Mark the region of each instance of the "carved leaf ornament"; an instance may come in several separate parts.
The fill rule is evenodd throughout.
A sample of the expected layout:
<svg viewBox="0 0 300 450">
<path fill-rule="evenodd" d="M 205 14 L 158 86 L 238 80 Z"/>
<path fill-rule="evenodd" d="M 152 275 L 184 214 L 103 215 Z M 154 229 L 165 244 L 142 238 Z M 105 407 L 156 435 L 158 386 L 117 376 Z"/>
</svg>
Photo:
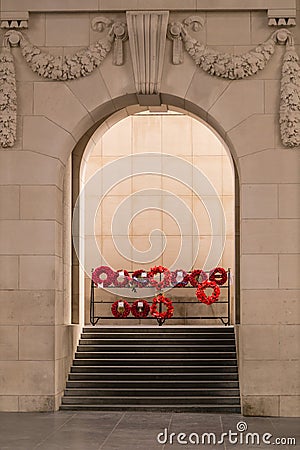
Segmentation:
<svg viewBox="0 0 300 450">
<path fill-rule="evenodd" d="M 173 64 L 181 64 L 183 60 L 182 45 L 198 67 L 211 75 L 233 80 L 246 78 L 256 74 L 259 70 L 263 70 L 275 51 L 277 44 L 283 44 L 286 48 L 282 65 L 280 116 L 281 139 L 284 146 L 293 148 L 300 145 L 300 73 L 299 58 L 295 50 L 293 38 L 289 30 L 283 29 L 274 32 L 269 39 L 254 49 L 241 55 L 222 53 L 208 47 L 190 36 L 187 28 L 192 27 L 194 31 L 202 24 L 201 19 L 194 16 L 182 22 L 169 23 L 167 36 L 173 41 Z M 2 52 L 0 54 L 0 145 L 5 148 L 14 146 L 16 136 L 16 122 L 17 106 L 15 72 L 13 57 L 10 52 L 10 47 L 19 45 L 23 56 L 32 71 L 45 78 L 60 81 L 70 80 L 89 75 L 100 65 L 113 47 L 114 53 L 113 63 L 120 66 L 123 62 L 123 49 L 122 44 L 128 37 L 126 23 L 115 23 L 109 19 L 102 17 L 93 19 L 92 28 L 99 31 L 109 29 L 104 39 L 99 40 L 88 47 L 72 55 L 60 56 L 55 56 L 45 52 L 30 43 L 20 31 L 8 31 L 4 37 Z"/>
</svg>

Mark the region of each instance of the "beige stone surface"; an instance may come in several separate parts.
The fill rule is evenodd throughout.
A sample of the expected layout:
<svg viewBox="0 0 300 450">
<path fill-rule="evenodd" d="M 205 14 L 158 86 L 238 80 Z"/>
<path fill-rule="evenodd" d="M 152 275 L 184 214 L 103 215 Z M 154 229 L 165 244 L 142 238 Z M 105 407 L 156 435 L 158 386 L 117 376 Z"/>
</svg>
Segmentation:
<svg viewBox="0 0 300 450">
<path fill-rule="evenodd" d="M 294 396 L 280 396 L 280 416 L 285 417 L 299 417 L 300 415 L 300 398 L 299 394 Z"/>
<path fill-rule="evenodd" d="M 124 156 L 130 154 L 132 150 L 132 127 L 128 125 L 132 122 L 132 123 L 136 123 L 139 119 L 138 117 L 131 117 L 121 120 L 114 125 L 104 134 L 101 140 L 102 148 L 102 155 L 105 157 L 109 157 Z M 93 149 L 93 155 L 95 155 L 95 151 Z M 99 145 L 98 142 L 97 140 L 97 145 Z"/>
<path fill-rule="evenodd" d="M 20 116 L 29 115 L 33 114 L 33 83 L 31 82 L 17 82 L 17 87 L 18 109 L 18 115 Z"/>
<path fill-rule="evenodd" d="M 58 13 L 53 12 L 52 14 L 46 14 L 46 46 L 86 46 L 89 44 L 89 31 L 90 25 L 89 14 L 81 13 L 74 14 L 62 13 Z"/>
<path fill-rule="evenodd" d="M 300 184 L 280 184 L 279 187 L 279 218 L 300 218 L 300 203 L 299 199 L 300 191 Z"/>
<path fill-rule="evenodd" d="M 268 114 L 278 114 L 279 109 L 280 105 L 280 80 L 266 80 L 264 81 L 265 99 L 265 113 Z"/>
<path fill-rule="evenodd" d="M 59 281 L 60 275 L 55 269 L 58 258 L 54 256 L 20 256 L 20 288 L 33 290 L 34 289 L 56 289 L 61 290 L 62 288 L 61 284 Z"/>
<path fill-rule="evenodd" d="M 299 302 L 298 302 L 300 291 L 288 289 L 277 289 L 275 290 L 262 287 L 260 290 L 254 289 L 247 290 L 243 289 L 241 295 L 241 311 L 242 323 L 247 324 L 276 324 L 280 323 L 285 324 L 299 324 L 300 320 L 299 312 L 300 312 Z"/>
<path fill-rule="evenodd" d="M 3 253 L 10 254 L 55 254 L 55 246 L 56 236 L 55 223 L 50 221 L 40 221 L 28 220 L 8 221 L 0 221 L 0 246 Z"/>
<path fill-rule="evenodd" d="M 280 326 L 279 330 L 280 332 L 280 358 L 285 360 L 286 359 L 293 359 L 295 360 L 299 358 L 300 350 L 300 325 L 287 325 L 285 326 Z"/>
<path fill-rule="evenodd" d="M 0 328 L 0 360 L 18 360 L 18 326 L 4 326 Z"/>
<path fill-rule="evenodd" d="M 224 45 L 246 45 L 250 43 L 250 12 L 230 12 L 230 14 L 224 14 L 224 12 L 207 12 L 207 21 L 206 25 L 207 29 L 207 45 Z"/>
<path fill-rule="evenodd" d="M 275 184 L 255 184 L 251 185 L 241 185 L 241 217 L 247 219 L 274 218 L 278 218 L 278 186 Z"/>
<path fill-rule="evenodd" d="M 270 360 L 278 360 L 280 357 L 281 339 L 279 327 L 278 325 L 244 325 L 240 327 L 240 355 L 243 360 L 261 360 L 265 361 Z"/>
<path fill-rule="evenodd" d="M 0 397 L 0 409 L 1 411 L 12 412 L 17 412 L 18 410 L 19 403 L 18 400 L 18 396 L 10 395 L 6 396 L 2 395 Z"/>
<path fill-rule="evenodd" d="M 300 289 L 300 283 L 298 273 L 299 275 L 300 259 L 300 254 L 293 254 L 289 255 L 283 254 L 279 256 L 279 285 L 281 288 L 294 289 Z"/>
<path fill-rule="evenodd" d="M 255 255 L 241 255 L 241 284 L 243 289 L 272 288 L 278 288 L 278 255 L 265 255 L 257 254 Z"/>
<path fill-rule="evenodd" d="M 19 395 L 19 412 L 49 412 L 55 410 L 55 401 L 54 396 L 50 395 Z"/>
<path fill-rule="evenodd" d="M 0 255 L 0 289 L 18 289 L 18 279 L 19 261 L 17 256 L 8 256 Z"/>
<path fill-rule="evenodd" d="M 14 184 L 25 185 L 42 184 L 40 185 L 51 184 L 61 186 L 62 178 L 62 164 L 56 159 L 28 151 L 15 151 L 4 151 L 0 152 L 0 177 L 2 184 Z"/>
<path fill-rule="evenodd" d="M 19 186 L 0 186 L 0 219 L 19 219 Z"/>
<path fill-rule="evenodd" d="M 300 370 L 299 353 L 298 354 L 297 360 L 286 360 L 282 361 L 280 374 L 281 378 L 281 394 L 286 395 L 295 395 L 299 394 L 300 388 L 300 379 L 298 375 Z"/>
<path fill-rule="evenodd" d="M 264 112 L 263 83 L 262 81 L 252 80 L 236 80 L 231 82 L 225 91 L 220 96 L 209 110 L 209 113 L 218 121 L 225 131 L 229 131 L 251 115 L 262 113 Z M 244 108 L 239 108 L 242 102 Z"/>
<path fill-rule="evenodd" d="M 248 184 L 255 183 L 288 183 L 288 184 L 300 182 L 300 159 L 299 152 L 292 151 L 286 148 L 282 149 L 270 149 L 240 158 L 239 163 L 241 171 L 241 175 L 242 183 Z"/>
<path fill-rule="evenodd" d="M 60 126 L 60 124 L 56 124 L 52 121 L 45 117 L 39 116 L 25 116 L 23 123 L 23 139 L 24 147 L 38 153 L 47 155 L 51 157 L 59 159 L 64 165 L 69 156 L 70 152 L 74 145 L 75 141 L 71 134 Z"/>
<path fill-rule="evenodd" d="M 55 337 L 55 327 L 51 326 L 19 326 L 19 359 L 22 360 L 36 361 L 41 360 L 50 360 L 50 361 L 54 359 Z"/>
<path fill-rule="evenodd" d="M 279 414 L 280 397 L 274 395 L 260 396 L 251 395 L 247 396 L 243 396 L 242 401 L 242 414 L 245 416 L 265 416 L 267 417 L 278 416 Z"/>
<path fill-rule="evenodd" d="M 81 137 L 94 122 L 93 120 L 79 100 L 65 84 L 60 82 L 52 82 L 50 83 L 40 82 L 34 84 L 34 114 L 45 116 L 50 120 L 57 124 L 73 135 L 77 139 Z"/>
<path fill-rule="evenodd" d="M 53 375 L 54 365 L 53 361 L 0 361 L 0 375 L 2 382 L 0 386 L 0 395 L 24 395 L 33 393 L 36 395 L 51 395 L 54 387 L 54 379 Z"/>
<path fill-rule="evenodd" d="M 300 238 L 299 233 L 300 225 L 300 221 L 296 219 L 258 219 L 254 220 L 250 219 L 246 219 L 242 221 L 241 231 L 247 237 L 242 240 L 242 249 L 243 253 L 295 253 L 300 252 Z"/>
<path fill-rule="evenodd" d="M 20 215 L 21 219 L 54 219 L 61 223 L 62 223 L 62 217 L 63 213 L 62 208 L 62 191 L 55 186 L 22 186 L 20 192 Z"/>
<path fill-rule="evenodd" d="M 35 290 L 29 291 L 18 291 L 0 291 L 0 325 L 44 325 L 53 324 L 55 319 L 55 296 L 54 291 L 39 291 Z"/>
<path fill-rule="evenodd" d="M 274 142 L 275 124 L 278 120 L 277 116 L 264 114 L 254 114 L 232 129 L 228 132 L 228 136 L 236 150 L 238 156 L 242 156 L 254 153 L 258 151 L 274 147 Z M 256 139 L 252 139 L 255 134 Z"/>
<path fill-rule="evenodd" d="M 281 392 L 282 362 L 277 360 L 269 361 L 244 360 L 242 367 L 241 379 L 240 379 L 243 396 L 252 395 L 260 396 L 261 395 L 274 395 L 275 393 L 279 394 Z"/>
</svg>

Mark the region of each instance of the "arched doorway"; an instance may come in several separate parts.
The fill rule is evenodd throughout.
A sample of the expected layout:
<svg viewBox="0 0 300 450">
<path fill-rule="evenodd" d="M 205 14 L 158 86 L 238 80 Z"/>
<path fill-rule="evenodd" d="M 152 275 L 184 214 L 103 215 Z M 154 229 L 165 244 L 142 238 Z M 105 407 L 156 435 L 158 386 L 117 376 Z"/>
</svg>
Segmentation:
<svg viewBox="0 0 300 450">
<path fill-rule="evenodd" d="M 97 213 L 95 217 L 94 230 L 83 231 L 83 225 L 78 235 L 79 259 L 85 270 L 80 269 L 77 258 L 73 256 L 73 287 L 78 286 L 73 293 L 73 320 L 78 322 L 81 303 L 81 316 L 85 323 L 89 323 L 90 276 L 91 267 L 95 267 L 95 259 L 90 263 L 81 260 L 86 258 L 86 249 L 90 241 L 95 239 L 100 250 L 96 265 L 110 265 L 114 270 L 123 269 L 133 271 L 139 268 L 148 269 L 154 265 L 160 264 L 176 269 L 212 268 L 209 257 L 213 239 L 219 241 L 222 248 L 214 259 L 215 264 L 231 268 L 234 281 L 231 291 L 231 323 L 238 322 L 238 307 L 234 299 L 238 299 L 239 259 L 235 253 L 239 251 L 238 238 L 238 203 L 237 177 L 232 158 L 225 143 L 208 124 L 181 108 L 164 107 L 153 110 L 137 106 L 119 112 L 105 120 L 99 127 L 79 144 L 79 151 L 73 153 L 73 206 L 76 201 L 78 192 L 103 168 L 121 158 L 126 165 L 126 156 L 138 154 L 149 153 L 153 155 L 166 154 L 174 158 L 180 158 L 183 164 L 190 165 L 200 170 L 208 180 L 214 191 L 207 194 L 219 198 L 224 214 L 224 223 L 215 216 L 212 221 L 206 203 L 209 199 L 201 198 L 197 195 L 191 173 L 190 183 L 185 184 L 176 179 L 164 176 L 164 161 L 160 159 L 161 173 L 144 173 L 136 174 L 133 169 L 130 176 L 125 179 L 120 172 L 118 182 L 112 187 L 103 199 L 98 199 Z M 179 212 L 177 217 L 168 210 L 168 203 L 173 200 L 172 195 L 182 200 L 187 207 L 189 217 Z M 126 213 L 126 220 L 116 235 L 111 230 L 112 220 L 121 204 Z M 109 304 L 115 298 L 115 294 L 101 291 L 101 297 Z M 223 314 L 221 303 L 217 309 L 211 308 L 209 315 L 216 316 Z M 79 217 L 84 220 L 84 214 L 89 214 L 81 201 Z M 181 306 L 180 316 L 184 317 L 189 315 L 187 305 Z M 179 251 L 184 253 L 186 257 L 181 258 L 185 267 L 177 265 Z M 175 289 L 174 295 L 179 298 L 185 296 L 184 290 Z M 102 305 L 102 315 L 110 315 L 110 307 Z M 116 222 L 123 222 L 125 218 L 118 215 Z M 176 323 L 194 323 L 182 320 Z M 119 244 L 124 250 L 118 249 Z M 209 321 L 203 323 L 218 323 Z M 101 175 L 97 182 L 101 182 Z"/>
</svg>

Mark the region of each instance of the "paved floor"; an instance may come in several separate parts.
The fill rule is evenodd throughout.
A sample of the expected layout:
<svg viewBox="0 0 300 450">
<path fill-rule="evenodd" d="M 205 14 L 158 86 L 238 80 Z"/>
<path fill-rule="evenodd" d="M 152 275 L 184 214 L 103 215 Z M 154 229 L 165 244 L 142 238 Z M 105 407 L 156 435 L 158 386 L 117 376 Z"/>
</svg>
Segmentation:
<svg viewBox="0 0 300 450">
<path fill-rule="evenodd" d="M 159 449 L 163 450 L 180 449 L 246 449 L 250 450 L 256 448 L 296 449 L 300 450 L 300 419 L 290 418 L 246 418 L 239 415 L 197 414 L 184 413 L 118 412 L 74 412 L 63 411 L 55 413 L 0 413 L 0 450 L 23 450 L 67 450 L 150 450 Z M 231 444 L 228 437 L 224 438 L 224 443 L 213 443 L 213 435 L 209 436 L 212 444 L 208 445 L 207 435 L 202 445 L 202 433 L 215 433 L 217 442 L 222 433 L 237 432 L 237 425 L 240 421 L 238 435 L 239 443 L 235 444 L 236 435 L 231 435 Z M 252 444 L 250 433 L 257 433 L 256 438 L 262 439 L 264 434 L 269 433 L 265 438 L 271 443 Z M 296 438 L 296 444 L 284 444 L 288 441 L 282 440 L 283 444 L 277 445 L 275 439 Z M 241 437 L 245 441 L 248 432 L 249 445 L 241 443 Z M 161 444 L 156 440 L 159 433 L 163 433 L 159 436 Z M 247 431 L 242 431 L 242 427 L 247 427 Z"/>
</svg>

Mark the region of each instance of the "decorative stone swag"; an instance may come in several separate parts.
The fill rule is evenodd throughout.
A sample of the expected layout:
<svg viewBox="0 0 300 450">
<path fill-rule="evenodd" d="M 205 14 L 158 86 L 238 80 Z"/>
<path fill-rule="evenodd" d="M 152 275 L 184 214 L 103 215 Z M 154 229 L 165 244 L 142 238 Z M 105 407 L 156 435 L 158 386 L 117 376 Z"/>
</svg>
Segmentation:
<svg viewBox="0 0 300 450">
<path fill-rule="evenodd" d="M 137 94 L 140 102 L 159 101 L 159 97 L 166 37 L 173 41 L 173 64 L 177 65 L 183 63 L 183 47 L 191 57 L 197 66 L 210 75 L 235 80 L 249 77 L 264 69 L 274 53 L 277 45 L 285 45 L 285 53 L 283 57 L 281 83 L 281 98 L 279 116 L 281 139 L 284 146 L 293 148 L 300 145 L 300 73 L 299 58 L 295 50 L 292 33 L 286 29 L 275 30 L 269 39 L 252 50 L 240 55 L 219 52 L 201 43 L 189 34 L 189 28 L 196 32 L 203 24 L 202 19 L 195 16 L 189 17 L 182 22 L 168 23 L 169 11 L 136 11 L 127 13 L 127 24 L 114 21 L 106 17 L 93 18 L 92 28 L 100 32 L 106 31 L 105 37 L 72 55 L 56 56 L 41 50 L 30 42 L 20 30 L 11 30 L 4 33 L 3 48 L 0 54 L 0 145 L 5 148 L 14 146 L 16 138 L 17 100 L 14 60 L 9 48 L 19 46 L 24 59 L 33 72 L 44 78 L 59 81 L 71 80 L 86 76 L 93 72 L 113 49 L 113 64 L 123 65 L 123 42 L 129 38 Z"/>
</svg>

